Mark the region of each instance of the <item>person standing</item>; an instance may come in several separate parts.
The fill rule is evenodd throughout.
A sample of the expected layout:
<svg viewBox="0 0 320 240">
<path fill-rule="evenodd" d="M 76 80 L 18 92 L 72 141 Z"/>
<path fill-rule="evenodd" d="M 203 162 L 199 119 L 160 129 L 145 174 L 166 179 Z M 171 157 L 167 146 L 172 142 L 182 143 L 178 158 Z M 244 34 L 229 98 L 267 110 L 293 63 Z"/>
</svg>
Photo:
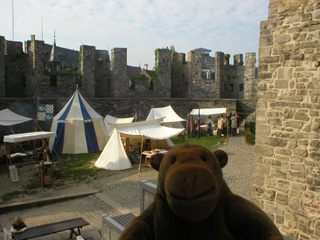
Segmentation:
<svg viewBox="0 0 320 240">
<path fill-rule="evenodd" d="M 220 137 L 221 137 L 224 125 L 224 120 L 223 116 L 220 116 L 218 119 L 218 125 L 217 136 Z"/>
<path fill-rule="evenodd" d="M 231 135 L 236 136 L 237 122 L 237 117 L 235 113 L 234 113 L 230 120 L 231 120 Z"/>
<path fill-rule="evenodd" d="M 212 122 L 211 117 L 210 115 L 206 121 L 207 127 L 207 136 L 211 136 L 210 135 L 212 131 Z"/>
</svg>

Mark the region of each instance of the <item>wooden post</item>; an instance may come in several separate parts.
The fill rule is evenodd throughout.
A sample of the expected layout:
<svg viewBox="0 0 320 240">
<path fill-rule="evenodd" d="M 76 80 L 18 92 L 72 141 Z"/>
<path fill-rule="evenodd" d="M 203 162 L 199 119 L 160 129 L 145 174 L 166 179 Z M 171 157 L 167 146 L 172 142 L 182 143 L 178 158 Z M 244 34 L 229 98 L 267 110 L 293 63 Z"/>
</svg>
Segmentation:
<svg viewBox="0 0 320 240">
<path fill-rule="evenodd" d="M 130 145 L 130 141 L 129 137 L 125 137 L 127 138 L 124 140 L 126 140 L 126 144 L 125 149 L 127 155 L 129 158 L 130 151 L 130 147 L 129 149 Z"/>
<path fill-rule="evenodd" d="M 140 156 L 139 171 L 141 172 L 142 157 L 143 147 L 143 137 L 142 135 L 141 141 L 140 152 L 141 152 Z"/>
</svg>

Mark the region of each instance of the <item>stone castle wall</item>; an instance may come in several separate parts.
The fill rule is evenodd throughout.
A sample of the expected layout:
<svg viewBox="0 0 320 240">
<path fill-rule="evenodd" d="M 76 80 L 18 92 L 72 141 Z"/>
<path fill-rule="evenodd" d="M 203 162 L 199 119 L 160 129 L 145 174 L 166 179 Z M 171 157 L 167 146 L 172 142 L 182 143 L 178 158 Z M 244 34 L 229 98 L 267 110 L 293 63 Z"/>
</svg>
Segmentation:
<svg viewBox="0 0 320 240">
<path fill-rule="evenodd" d="M 77 83 L 85 96 L 91 98 L 102 98 L 109 97 L 124 98 L 128 97 L 137 99 L 142 98 L 164 97 L 183 98 L 220 98 L 243 99 L 244 91 L 239 91 L 239 84 L 244 81 L 244 68 L 241 54 L 234 56 L 236 64 L 231 66 L 226 61 L 224 53 L 217 53 L 216 58 L 201 54 L 200 50 L 194 50 L 189 53 L 187 62 L 183 53 L 174 53 L 168 49 L 156 49 L 157 78 L 153 82 L 153 88 L 149 89 L 150 80 L 138 79 L 134 87 L 130 89 L 127 61 L 127 48 L 116 48 L 112 50 L 109 59 L 109 52 L 105 50 L 98 50 L 93 46 L 82 45 L 78 51 L 63 48 L 55 46 L 58 62 L 50 63 L 49 61 L 52 45 L 36 40 L 33 34 L 31 40 L 26 42 L 25 53 L 22 49 L 22 43 L 7 41 L 1 37 L 5 44 L 0 45 L 0 52 L 4 58 L 4 63 L 0 67 L 5 75 L 1 79 L 1 69 L 0 70 L 0 83 L 4 84 L 3 97 L 33 97 L 37 98 L 68 97 L 74 90 Z M 205 65 L 216 75 L 216 79 L 203 79 L 202 69 Z M 235 84 L 232 91 L 225 91 L 225 84 L 230 85 L 234 80 Z"/>
<path fill-rule="evenodd" d="M 320 144 L 320 69 L 320 2 L 316 0 L 270 0 L 268 20 L 260 23 L 259 75 L 257 113 L 256 120 L 257 124 L 256 135 L 256 152 L 253 194 L 256 203 L 269 214 L 282 233 L 298 240 L 306 239 L 315 240 L 320 238 L 320 154 L 319 150 Z"/>
</svg>

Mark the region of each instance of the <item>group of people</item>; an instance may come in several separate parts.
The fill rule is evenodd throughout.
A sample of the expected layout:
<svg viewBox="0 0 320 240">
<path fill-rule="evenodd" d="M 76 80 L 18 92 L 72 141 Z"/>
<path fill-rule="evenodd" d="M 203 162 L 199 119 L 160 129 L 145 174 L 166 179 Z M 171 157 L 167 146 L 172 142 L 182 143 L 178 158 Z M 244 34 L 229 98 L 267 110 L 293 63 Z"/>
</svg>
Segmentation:
<svg viewBox="0 0 320 240">
<path fill-rule="evenodd" d="M 196 137 L 198 134 L 199 129 L 201 125 L 206 124 L 207 132 L 207 136 L 211 136 L 215 134 L 213 134 L 213 130 L 217 130 L 217 136 L 219 137 L 227 135 L 235 136 L 239 134 L 240 117 L 237 113 L 233 113 L 231 111 L 230 113 L 226 115 L 227 116 L 222 115 L 218 117 L 217 122 L 213 122 L 210 115 L 208 118 L 205 122 L 199 124 L 198 120 L 192 121 L 194 120 L 190 121 L 190 132 L 192 137 Z"/>
<path fill-rule="evenodd" d="M 227 134 L 230 134 L 231 136 L 235 136 L 239 134 L 240 132 L 239 125 L 240 127 L 240 117 L 238 114 L 234 113 L 232 115 L 231 111 L 227 116 L 224 117 L 222 114 L 219 118 L 218 116 L 217 131 L 217 136 L 219 137 L 223 136 Z"/>
</svg>

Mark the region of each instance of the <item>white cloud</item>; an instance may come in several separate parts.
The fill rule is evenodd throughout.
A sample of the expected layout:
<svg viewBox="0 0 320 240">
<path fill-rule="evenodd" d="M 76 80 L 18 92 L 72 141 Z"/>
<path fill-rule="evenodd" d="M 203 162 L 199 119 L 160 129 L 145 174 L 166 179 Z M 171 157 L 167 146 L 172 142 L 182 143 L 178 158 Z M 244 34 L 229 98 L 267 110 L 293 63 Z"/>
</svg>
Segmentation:
<svg viewBox="0 0 320 240">
<path fill-rule="evenodd" d="M 174 45 L 176 50 L 186 53 L 196 47 L 205 47 L 213 50 L 212 56 L 216 50 L 232 54 L 258 51 L 259 27 L 260 21 L 267 20 L 268 0 L 174 0 L 105 0 L 45 0 L 30 0 L 26 1 L 20 0 L 14 0 L 15 22 L 15 40 L 22 41 L 30 39 L 30 35 L 35 34 L 37 39 L 41 39 L 41 17 L 43 21 L 43 37 L 45 42 L 52 43 L 54 30 L 56 28 L 57 42 L 59 46 L 78 50 L 81 44 L 95 45 L 98 49 L 111 49 L 115 47 L 128 47 L 128 65 L 135 65 L 148 63 L 150 67 L 154 65 L 154 49 Z M 12 29 L 11 0 L 0 0 L 2 21 L 0 21 L 0 35 L 5 36 L 8 41 L 12 39 Z"/>
</svg>

